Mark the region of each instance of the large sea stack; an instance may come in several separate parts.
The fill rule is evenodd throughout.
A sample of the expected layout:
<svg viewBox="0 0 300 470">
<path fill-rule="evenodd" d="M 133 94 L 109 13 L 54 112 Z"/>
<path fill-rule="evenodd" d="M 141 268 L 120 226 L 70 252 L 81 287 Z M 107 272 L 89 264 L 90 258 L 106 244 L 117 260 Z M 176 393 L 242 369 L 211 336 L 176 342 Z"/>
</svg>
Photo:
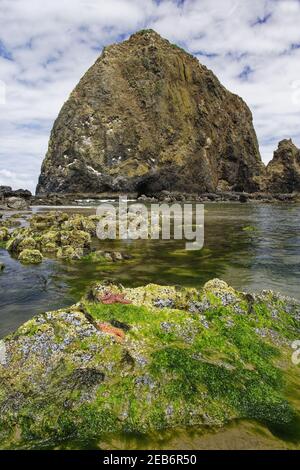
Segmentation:
<svg viewBox="0 0 300 470">
<path fill-rule="evenodd" d="M 129 40 L 105 48 L 97 61 L 82 78 L 62 108 L 52 130 L 47 154 L 42 166 L 37 193 L 97 193 L 111 191 L 120 192 L 125 191 L 149 194 L 163 190 L 194 192 L 212 192 L 220 189 L 252 192 L 258 188 L 256 178 L 261 172 L 262 164 L 250 110 L 241 98 L 225 89 L 213 73 L 200 63 L 197 59 L 151 30 L 145 30 L 132 35 Z"/>
</svg>

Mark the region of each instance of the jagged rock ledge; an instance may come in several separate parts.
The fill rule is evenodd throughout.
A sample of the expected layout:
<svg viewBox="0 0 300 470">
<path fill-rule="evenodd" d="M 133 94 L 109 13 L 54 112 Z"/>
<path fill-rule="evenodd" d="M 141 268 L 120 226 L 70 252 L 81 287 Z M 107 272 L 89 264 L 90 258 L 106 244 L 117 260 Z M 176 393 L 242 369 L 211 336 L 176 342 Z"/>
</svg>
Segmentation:
<svg viewBox="0 0 300 470">
<path fill-rule="evenodd" d="M 264 292 L 255 295 L 237 292 L 222 281 L 213 279 L 200 290 L 167 286 L 149 285 L 145 287 L 131 288 L 105 283 L 95 284 L 81 302 L 69 308 L 37 315 L 1 342 L 0 353 L 0 440 L 2 448 L 34 448 L 46 445 L 51 447 L 66 439 L 99 440 L 104 433 L 127 432 L 143 433 L 180 426 L 218 427 L 238 418 L 256 420 L 281 430 L 295 421 L 299 412 L 286 397 L 292 375 L 294 385 L 299 383 L 299 368 L 291 363 L 291 343 L 299 337 L 299 303 L 271 292 Z"/>
<path fill-rule="evenodd" d="M 30 191 L 22 189 L 14 190 L 9 186 L 0 186 L 0 211 L 19 210 L 24 210 L 28 209 L 32 199 L 32 195 Z"/>
<path fill-rule="evenodd" d="M 264 191 L 251 193 L 241 192 L 232 192 L 228 191 L 224 192 L 218 191 L 214 193 L 205 193 L 201 194 L 180 192 L 176 191 L 160 191 L 162 192 L 145 194 L 139 196 L 138 193 L 110 192 L 81 194 L 83 193 L 50 194 L 43 196 L 37 196 L 32 199 L 32 205 L 60 206 L 69 205 L 88 204 L 98 202 L 100 203 L 102 199 L 116 200 L 125 196 L 130 200 L 135 200 L 149 202 L 187 202 L 191 201 L 207 203 L 214 202 L 259 202 L 263 203 L 278 202 L 300 202 L 300 192 L 286 193 L 272 193 Z"/>
</svg>

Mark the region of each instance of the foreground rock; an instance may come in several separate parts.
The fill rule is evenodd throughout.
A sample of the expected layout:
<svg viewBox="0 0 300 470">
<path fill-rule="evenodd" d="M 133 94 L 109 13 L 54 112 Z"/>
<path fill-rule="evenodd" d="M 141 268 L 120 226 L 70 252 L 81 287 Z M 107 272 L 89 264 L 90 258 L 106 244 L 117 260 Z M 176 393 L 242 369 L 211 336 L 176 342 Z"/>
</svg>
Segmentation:
<svg viewBox="0 0 300 470">
<path fill-rule="evenodd" d="M 211 71 L 199 63 L 197 59 L 161 37 L 155 31 L 147 30 L 134 34 L 128 41 L 105 48 L 101 56 L 83 77 L 64 105 L 52 129 L 48 151 L 42 166 L 37 193 L 96 193 L 108 191 L 137 191 L 139 195 L 165 190 L 172 190 L 202 192 L 214 192 L 218 187 L 223 190 L 253 191 L 258 188 L 256 178 L 261 172 L 262 164 L 250 110 L 242 99 L 226 90 Z"/>
<path fill-rule="evenodd" d="M 292 370 L 294 384 L 299 382 L 299 369 L 291 363 L 291 342 L 299 338 L 299 303 L 270 292 L 254 295 L 238 293 L 222 281 L 214 280 L 206 284 L 202 290 L 152 285 L 133 289 L 107 284 L 95 285 L 82 302 L 68 309 L 40 314 L 25 324 L 1 343 L 0 434 L 2 448 L 17 447 L 39 447 L 45 442 L 49 447 L 64 439 L 99 439 L 104 432 L 144 432 L 179 426 L 220 427 L 229 421 L 240 418 L 256 420 L 281 430 L 293 422 L 297 412 L 284 395 L 290 384 L 287 371 Z"/>
<path fill-rule="evenodd" d="M 287 140 L 284 140 L 279 143 L 278 148 L 274 153 L 274 156 L 272 160 L 268 165 L 266 171 L 266 182 L 267 190 L 272 193 L 287 193 L 300 192 L 300 150 L 294 144 L 291 139 Z"/>
<path fill-rule="evenodd" d="M 19 197 L 11 197 L 6 200 L 6 203 L 9 209 L 18 210 L 25 210 L 29 208 L 29 205 L 27 201 L 26 200 Z"/>
</svg>

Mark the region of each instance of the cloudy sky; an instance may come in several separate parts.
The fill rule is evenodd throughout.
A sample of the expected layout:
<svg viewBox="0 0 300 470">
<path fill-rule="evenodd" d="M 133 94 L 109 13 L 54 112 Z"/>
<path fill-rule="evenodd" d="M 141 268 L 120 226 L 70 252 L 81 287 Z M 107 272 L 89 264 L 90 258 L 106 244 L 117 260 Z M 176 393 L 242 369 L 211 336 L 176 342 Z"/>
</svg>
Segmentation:
<svg viewBox="0 0 300 470">
<path fill-rule="evenodd" d="M 243 97 L 252 110 L 262 156 L 265 162 L 269 161 L 280 139 L 292 137 L 296 145 L 300 146 L 300 0 L 25 0 L 0 0 L 0 184 L 10 185 L 15 188 L 24 187 L 34 191 L 52 125 L 63 103 L 80 78 L 99 55 L 103 46 L 124 39 L 139 29 L 152 28 L 171 41 L 180 45 L 198 57 L 200 61 L 212 69 L 227 88 Z"/>
</svg>

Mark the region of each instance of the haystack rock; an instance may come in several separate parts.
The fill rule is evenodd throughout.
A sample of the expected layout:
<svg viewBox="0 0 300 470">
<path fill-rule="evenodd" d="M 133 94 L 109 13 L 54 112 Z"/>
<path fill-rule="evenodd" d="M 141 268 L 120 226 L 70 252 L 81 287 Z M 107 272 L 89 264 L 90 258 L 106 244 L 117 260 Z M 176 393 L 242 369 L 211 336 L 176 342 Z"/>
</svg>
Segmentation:
<svg viewBox="0 0 300 470">
<path fill-rule="evenodd" d="M 274 152 L 274 156 L 272 160 L 268 165 L 266 170 L 267 178 L 267 187 L 270 192 L 275 193 L 285 193 L 300 192 L 300 149 L 297 148 L 291 139 L 279 142 L 278 149 Z"/>
<path fill-rule="evenodd" d="M 47 154 L 43 163 L 37 190 L 37 194 L 54 193 L 89 193 L 135 191 L 141 194 L 149 194 L 163 190 L 194 192 L 212 192 L 218 189 L 254 191 L 258 188 L 257 177 L 262 172 L 262 164 L 250 110 L 241 98 L 224 88 L 214 74 L 188 53 L 164 39 L 151 29 L 133 34 L 127 41 L 105 48 L 97 61 L 82 78 L 62 108 L 52 130 Z"/>
</svg>

